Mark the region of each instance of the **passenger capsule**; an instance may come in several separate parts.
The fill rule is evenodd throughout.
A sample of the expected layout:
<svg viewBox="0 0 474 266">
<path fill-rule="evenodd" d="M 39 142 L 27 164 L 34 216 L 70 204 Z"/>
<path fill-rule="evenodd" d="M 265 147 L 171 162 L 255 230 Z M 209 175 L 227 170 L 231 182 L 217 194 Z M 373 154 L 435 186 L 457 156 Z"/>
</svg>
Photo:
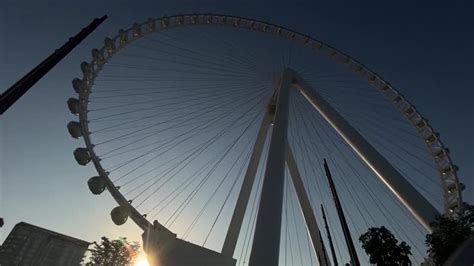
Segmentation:
<svg viewBox="0 0 474 266">
<path fill-rule="evenodd" d="M 122 29 L 120 29 L 119 32 L 119 36 L 120 44 L 122 45 L 127 43 L 128 41 L 128 32 Z"/>
<path fill-rule="evenodd" d="M 439 136 L 439 134 L 438 133 L 434 133 L 430 135 L 425 139 L 425 141 L 427 144 L 431 144 L 435 142 Z"/>
<path fill-rule="evenodd" d="M 191 20 L 192 24 L 196 24 L 198 21 L 198 16 L 197 15 L 193 15 L 191 18 Z"/>
<path fill-rule="evenodd" d="M 406 115 L 410 115 L 414 113 L 414 109 L 411 107 L 410 107 L 406 109 L 405 112 Z"/>
<path fill-rule="evenodd" d="M 81 70 L 82 71 L 84 76 L 88 78 L 92 75 L 93 71 L 93 69 L 91 65 L 87 62 L 83 62 L 80 64 Z"/>
<path fill-rule="evenodd" d="M 116 46 L 115 48 L 115 44 L 113 40 L 109 38 L 105 38 L 104 43 L 105 46 L 108 53 L 111 54 L 114 52 L 115 52 Z"/>
<path fill-rule="evenodd" d="M 76 148 L 78 149 L 74 150 L 73 154 L 77 162 L 81 165 L 85 165 L 91 161 L 91 158 L 87 148 Z"/>
<path fill-rule="evenodd" d="M 148 32 L 150 33 L 155 31 L 156 29 L 156 25 L 154 20 L 150 18 L 149 18 L 146 23 Z"/>
<path fill-rule="evenodd" d="M 117 225 L 121 225 L 125 223 L 127 220 L 130 213 L 129 208 L 125 206 L 118 206 L 113 209 L 110 214 L 111 216 L 112 221 Z"/>
<path fill-rule="evenodd" d="M 463 183 L 459 183 L 459 187 L 455 187 L 457 186 L 454 184 L 449 185 L 447 188 L 447 192 L 450 194 L 454 193 L 455 192 L 459 189 L 459 191 L 463 191 L 465 189 L 465 185 Z"/>
<path fill-rule="evenodd" d="M 83 134 L 82 133 L 81 125 L 79 122 L 75 121 L 72 121 L 68 123 L 67 126 L 69 132 L 72 137 L 77 139 L 78 138 L 82 137 Z"/>
<path fill-rule="evenodd" d="M 421 120 L 417 123 L 417 127 L 420 129 L 424 128 L 427 124 L 425 121 L 426 120 Z"/>
<path fill-rule="evenodd" d="M 102 177 L 98 176 L 93 176 L 95 177 L 91 177 L 88 181 L 88 186 L 90 190 L 94 195 L 98 195 L 100 194 L 104 191 L 106 187 L 106 183 L 104 179 Z"/>
<path fill-rule="evenodd" d="M 235 19 L 233 24 L 234 26 L 235 27 L 239 27 L 240 25 L 240 19 Z"/>
<path fill-rule="evenodd" d="M 393 100 L 394 103 L 398 103 L 403 99 L 399 96 L 396 96 Z"/>
<path fill-rule="evenodd" d="M 445 150 L 442 149 L 442 150 L 437 151 L 434 155 L 436 159 L 442 159 L 445 155 Z"/>
<path fill-rule="evenodd" d="M 445 168 L 441 171 L 441 173 L 443 176 L 447 176 L 453 173 L 454 172 L 458 171 L 458 166 L 454 165 L 450 166 L 449 166 Z"/>
<path fill-rule="evenodd" d="M 448 186 L 447 190 L 449 194 L 451 194 L 455 192 L 456 192 L 457 189 L 455 184 L 452 184 Z"/>
<path fill-rule="evenodd" d="M 86 85 L 84 81 L 78 78 L 74 78 L 72 81 L 73 87 L 76 93 L 80 94 L 81 93 L 86 89 Z"/>
<path fill-rule="evenodd" d="M 454 213 L 458 212 L 459 208 L 457 207 L 459 207 L 457 203 L 455 202 L 456 203 L 452 203 L 449 207 L 449 211 L 450 213 Z"/>
<path fill-rule="evenodd" d="M 139 37 L 141 34 L 141 29 L 140 24 L 136 23 L 134 23 L 132 27 L 132 33 L 133 37 Z"/>
<path fill-rule="evenodd" d="M 104 61 L 104 56 L 102 52 L 99 49 L 95 48 L 93 49 L 92 49 L 91 53 L 94 60 L 97 64 L 101 65 L 103 64 L 105 60 Z"/>
<path fill-rule="evenodd" d="M 71 113 L 75 115 L 77 115 L 79 112 L 79 100 L 75 98 L 69 98 L 67 102 L 68 107 Z"/>
<path fill-rule="evenodd" d="M 161 20 L 161 26 L 162 28 L 166 28 L 168 25 L 168 19 L 167 17 L 163 17 Z"/>
</svg>

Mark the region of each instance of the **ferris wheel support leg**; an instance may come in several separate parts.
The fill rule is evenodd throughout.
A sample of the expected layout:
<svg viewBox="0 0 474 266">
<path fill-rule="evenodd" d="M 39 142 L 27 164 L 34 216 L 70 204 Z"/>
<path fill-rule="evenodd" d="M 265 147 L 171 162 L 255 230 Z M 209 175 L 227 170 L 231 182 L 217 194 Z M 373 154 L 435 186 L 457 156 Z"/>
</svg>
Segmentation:
<svg viewBox="0 0 474 266">
<path fill-rule="evenodd" d="M 328 257 L 320 232 L 312 207 L 299 171 L 293 154 L 288 143 L 286 148 L 287 154 L 286 161 L 292 180 L 298 199 L 299 204 L 306 224 L 309 235 L 310 235 L 313 248 L 316 253 L 318 259 L 319 265 L 330 265 Z"/>
<path fill-rule="evenodd" d="M 297 79 L 296 86 L 302 94 L 309 102 L 336 131 L 344 140 L 360 157 L 402 203 L 425 228 L 429 232 L 431 232 L 430 224 L 439 213 L 428 200 L 427 200 L 393 167 L 387 159 L 386 159 L 356 130 L 320 95 L 314 90 L 302 79 L 294 72 L 293 76 Z"/>
<path fill-rule="evenodd" d="M 249 266 L 273 265 L 278 265 L 279 258 L 280 240 L 283 197 L 286 153 L 287 132 L 289 101 L 289 91 L 293 77 L 290 71 L 285 70 L 282 75 L 278 89 L 278 95 L 276 99 L 276 106 L 273 127 L 271 135 L 262 189 L 256 223 L 253 243 L 249 262 Z"/>
<path fill-rule="evenodd" d="M 221 253 L 226 256 L 232 257 L 235 249 L 240 231 L 254 182 L 267 135 L 268 129 L 272 121 L 272 116 L 269 110 L 267 110 L 260 126 L 250 159 L 240 191 L 230 224 L 226 236 Z"/>
</svg>

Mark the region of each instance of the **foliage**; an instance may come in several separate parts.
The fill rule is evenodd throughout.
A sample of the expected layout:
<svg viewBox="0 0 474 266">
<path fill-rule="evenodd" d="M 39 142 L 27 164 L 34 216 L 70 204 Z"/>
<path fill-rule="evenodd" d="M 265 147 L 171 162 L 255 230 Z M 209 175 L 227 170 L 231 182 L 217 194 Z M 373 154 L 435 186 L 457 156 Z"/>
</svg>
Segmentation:
<svg viewBox="0 0 474 266">
<path fill-rule="evenodd" d="M 437 265 L 443 265 L 444 263 L 449 257 L 464 241 L 468 239 L 473 232 L 474 224 L 474 206 L 465 204 L 463 213 L 456 217 L 451 215 L 446 215 L 438 216 L 435 222 L 431 223 L 432 233 L 427 235 L 425 242 L 428 248 L 428 252 Z"/>
<path fill-rule="evenodd" d="M 359 240 L 362 244 L 362 247 L 369 256 L 369 260 L 371 264 L 392 266 L 399 265 L 412 265 L 409 256 L 411 253 L 411 248 L 404 242 L 398 243 L 398 241 L 388 229 L 383 226 L 379 228 L 369 228 L 367 232 L 360 236 Z"/>
<path fill-rule="evenodd" d="M 110 240 L 106 237 L 101 237 L 101 243 L 93 242 L 94 247 L 88 250 L 92 253 L 89 262 L 85 264 L 89 266 L 94 265 L 109 265 L 120 266 L 131 265 L 140 247 L 138 243 L 134 242 L 130 243 L 124 238 L 116 240 Z"/>
</svg>

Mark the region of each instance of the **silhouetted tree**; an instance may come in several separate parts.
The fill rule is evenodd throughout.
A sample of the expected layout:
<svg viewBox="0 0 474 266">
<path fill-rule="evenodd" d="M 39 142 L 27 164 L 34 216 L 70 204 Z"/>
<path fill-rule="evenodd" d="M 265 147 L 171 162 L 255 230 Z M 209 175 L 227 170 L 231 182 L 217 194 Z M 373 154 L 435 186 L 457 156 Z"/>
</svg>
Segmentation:
<svg viewBox="0 0 474 266">
<path fill-rule="evenodd" d="M 431 223 L 432 233 L 427 235 L 425 242 L 428 248 L 428 252 L 437 265 L 443 265 L 444 263 L 449 257 L 464 241 L 468 239 L 473 232 L 474 222 L 474 206 L 465 204 L 463 213 L 458 216 L 444 215 L 437 217 L 435 222 Z"/>
<path fill-rule="evenodd" d="M 101 237 L 101 243 L 93 242 L 93 248 L 89 249 L 91 256 L 88 263 L 85 264 L 89 266 L 96 265 L 109 265 L 120 266 L 131 265 L 136 254 L 140 246 L 137 242 L 130 243 L 124 238 L 110 241 L 107 237 Z"/>
<path fill-rule="evenodd" d="M 411 248 L 404 242 L 398 243 L 398 241 L 388 229 L 383 226 L 379 228 L 369 228 L 367 232 L 360 236 L 359 240 L 362 244 L 362 247 L 369 256 L 370 263 L 380 265 L 394 266 L 403 265 L 412 265 L 409 256 L 411 253 Z"/>
</svg>

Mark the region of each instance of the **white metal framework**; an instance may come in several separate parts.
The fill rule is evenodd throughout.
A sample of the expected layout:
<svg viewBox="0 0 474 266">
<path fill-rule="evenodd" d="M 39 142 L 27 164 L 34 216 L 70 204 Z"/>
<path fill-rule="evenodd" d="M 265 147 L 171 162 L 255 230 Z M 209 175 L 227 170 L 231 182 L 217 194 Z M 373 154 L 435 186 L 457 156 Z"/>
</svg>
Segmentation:
<svg viewBox="0 0 474 266">
<path fill-rule="evenodd" d="M 345 66 L 368 81 L 373 87 L 392 102 L 394 107 L 412 124 L 428 147 L 440 175 L 444 193 L 444 207 L 446 212 L 458 212 L 462 207 L 461 192 L 463 188 L 457 177 L 457 168 L 451 161 L 448 150 L 444 146 L 436 132 L 418 112 L 396 89 L 374 72 L 348 55 L 324 43 L 303 34 L 272 24 L 246 18 L 215 14 L 190 14 L 150 19 L 143 23 L 135 23 L 131 28 L 119 31 L 118 35 L 112 38 L 106 38 L 103 47 L 92 51 L 92 60 L 81 64 L 83 75 L 82 79 L 73 79 L 74 90 L 80 95 L 78 99 L 71 98 L 67 103 L 71 112 L 79 115 L 79 122 L 72 122 L 68 124 L 69 131 L 74 138 L 83 137 L 86 147 L 75 150 L 74 155 L 79 163 L 84 165 L 92 161 L 100 177 L 90 181 L 100 194 L 106 187 L 120 206 L 113 210 L 119 222 L 124 222 L 129 216 L 144 232 L 144 242 L 156 250 L 160 248 L 160 241 L 165 240 L 173 243 L 172 247 L 182 246 L 188 248 L 190 256 L 201 256 L 211 260 L 202 260 L 203 265 L 218 262 L 222 265 L 232 265 L 236 263 L 232 257 L 251 190 L 264 144 L 265 137 L 273 117 L 268 111 L 262 122 L 233 216 L 221 253 L 211 252 L 187 242 L 177 239 L 175 234 L 159 223 L 151 224 L 143 215 L 139 213 L 121 193 L 102 166 L 99 158 L 94 151 L 94 144 L 91 140 L 89 128 L 88 113 L 89 97 L 96 78 L 108 60 L 128 44 L 150 34 L 175 28 L 207 25 L 226 27 L 235 27 L 283 38 L 321 54 Z M 353 148 L 390 189 L 410 210 L 425 227 L 429 228 L 429 223 L 437 212 L 396 170 L 347 123 L 313 90 L 295 73 L 291 72 L 291 77 L 297 80 L 296 85 L 300 91 Z M 304 191 L 298 178 L 299 174 L 291 151 L 286 158 L 306 221 L 313 244 L 321 263 L 321 254 L 327 257 L 324 247 L 317 244 L 321 237 L 315 220 L 310 214 Z M 175 261 L 170 256 L 169 265 L 178 265 L 184 261 Z M 285 154 L 286 140 L 281 144 L 283 150 L 277 153 Z"/>
<path fill-rule="evenodd" d="M 322 116 L 341 136 L 356 152 L 362 159 L 376 174 L 397 197 L 410 211 L 425 228 L 430 232 L 430 224 L 439 213 L 394 167 L 368 142 L 320 95 L 313 89 L 300 77 L 296 73 L 292 73 L 297 81 L 296 85 L 301 93 L 314 107 Z"/>
</svg>

